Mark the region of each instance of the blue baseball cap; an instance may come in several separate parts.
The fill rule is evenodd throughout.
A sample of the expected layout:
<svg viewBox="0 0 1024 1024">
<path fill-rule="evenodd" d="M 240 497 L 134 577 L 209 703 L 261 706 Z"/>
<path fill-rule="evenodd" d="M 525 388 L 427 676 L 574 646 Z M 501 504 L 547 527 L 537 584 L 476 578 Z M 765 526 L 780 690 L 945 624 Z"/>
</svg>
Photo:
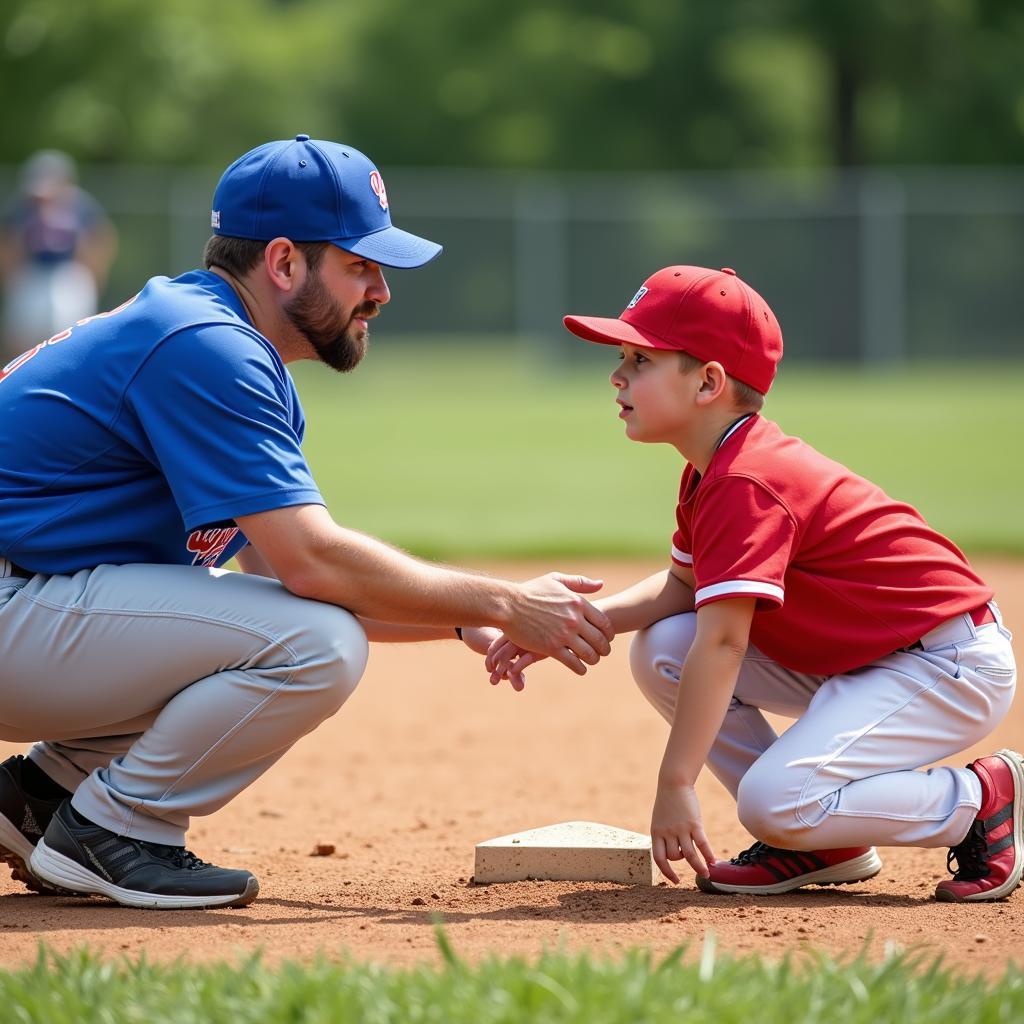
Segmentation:
<svg viewBox="0 0 1024 1024">
<path fill-rule="evenodd" d="M 291 140 L 270 142 L 250 151 L 230 165 L 220 179 L 214 195 L 210 226 L 216 235 L 268 241 L 279 236 L 296 241 L 328 241 L 339 248 L 389 267 L 408 268 L 424 265 L 439 254 L 443 246 L 392 226 L 388 199 L 381 174 L 364 154 L 344 144 L 311 139 L 302 133 Z"/>
</svg>

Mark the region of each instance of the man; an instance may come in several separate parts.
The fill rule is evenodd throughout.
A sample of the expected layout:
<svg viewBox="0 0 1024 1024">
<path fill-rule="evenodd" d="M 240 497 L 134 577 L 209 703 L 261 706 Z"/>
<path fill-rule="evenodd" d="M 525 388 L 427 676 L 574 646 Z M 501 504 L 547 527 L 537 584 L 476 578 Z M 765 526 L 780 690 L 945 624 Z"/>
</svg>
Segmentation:
<svg viewBox="0 0 1024 1024">
<path fill-rule="evenodd" d="M 47 338 L 66 325 L 96 312 L 98 292 L 103 286 L 117 249 L 117 232 L 96 200 L 76 184 L 76 167 L 69 156 L 53 149 L 35 153 L 22 168 L 19 190 L 0 219 L 0 280 L 3 286 L 3 319 L 0 340 L 0 364 L 5 362 L 25 348 Z"/>
<path fill-rule="evenodd" d="M 480 652 L 497 626 L 525 647 L 550 654 L 580 674 L 609 650 L 610 624 L 581 594 L 599 589 L 598 582 L 553 574 L 520 585 L 428 564 L 332 521 L 299 449 L 305 423 L 285 363 L 316 358 L 341 371 L 354 369 L 366 351 L 369 321 L 391 297 L 380 267 L 418 267 L 436 256 L 441 246 L 392 227 L 386 190 L 378 170 L 356 149 L 301 136 L 255 149 L 228 167 L 215 192 L 205 270 L 154 280 L 122 306 L 61 332 L 0 370 L 0 644 L 0 739 L 36 742 L 27 758 L 13 757 L 0 766 L 0 854 L 30 887 L 100 894 L 126 905 L 153 907 L 243 906 L 257 897 L 253 875 L 205 864 L 183 847 L 191 815 L 213 813 L 259 776 L 301 736 L 339 709 L 363 674 L 369 640 L 439 639 L 460 632 Z M 236 554 L 245 575 L 217 569 Z"/>
</svg>

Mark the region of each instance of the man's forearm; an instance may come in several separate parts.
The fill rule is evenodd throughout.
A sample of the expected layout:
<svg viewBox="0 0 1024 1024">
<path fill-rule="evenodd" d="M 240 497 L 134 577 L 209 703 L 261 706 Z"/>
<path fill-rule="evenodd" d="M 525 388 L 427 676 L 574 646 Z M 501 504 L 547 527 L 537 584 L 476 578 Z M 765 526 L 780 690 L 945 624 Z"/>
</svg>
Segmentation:
<svg viewBox="0 0 1024 1024">
<path fill-rule="evenodd" d="M 503 580 L 423 562 L 380 541 L 357 532 L 339 527 L 340 535 L 323 544 L 319 558 L 309 573 L 285 584 L 303 596 L 340 605 L 370 619 L 430 626 L 468 625 L 502 625 L 511 619 L 515 587 Z"/>
<path fill-rule="evenodd" d="M 613 632 L 607 617 L 580 595 L 600 590 L 600 581 L 554 573 L 519 583 L 423 562 L 365 534 L 339 526 L 321 504 L 304 504 L 236 518 L 239 526 L 285 587 L 298 596 L 341 606 L 362 617 L 383 622 L 445 628 L 491 626 L 506 632 L 515 643 L 555 658 L 580 675 L 607 653 Z"/>
</svg>

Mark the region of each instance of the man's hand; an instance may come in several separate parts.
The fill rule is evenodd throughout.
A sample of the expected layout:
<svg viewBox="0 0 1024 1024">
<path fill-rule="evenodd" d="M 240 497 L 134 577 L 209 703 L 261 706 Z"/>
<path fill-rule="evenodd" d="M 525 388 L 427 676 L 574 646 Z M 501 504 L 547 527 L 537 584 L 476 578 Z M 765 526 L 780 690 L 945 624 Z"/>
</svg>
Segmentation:
<svg viewBox="0 0 1024 1024">
<path fill-rule="evenodd" d="M 659 781 L 656 799 L 652 814 L 651 833 L 654 860 L 665 877 L 675 884 L 680 880 L 669 861 L 685 859 L 698 875 L 709 877 L 708 866 L 716 859 L 704 832 L 698 800 L 693 786 L 672 784 Z"/>
<path fill-rule="evenodd" d="M 556 573 L 550 573 L 519 585 L 505 633 L 509 640 L 524 650 L 554 658 L 578 674 L 585 674 L 589 665 L 593 665 L 610 652 L 610 642 L 616 634 L 607 615 L 578 595 L 595 592 L 603 586 L 602 581 Z"/>
</svg>

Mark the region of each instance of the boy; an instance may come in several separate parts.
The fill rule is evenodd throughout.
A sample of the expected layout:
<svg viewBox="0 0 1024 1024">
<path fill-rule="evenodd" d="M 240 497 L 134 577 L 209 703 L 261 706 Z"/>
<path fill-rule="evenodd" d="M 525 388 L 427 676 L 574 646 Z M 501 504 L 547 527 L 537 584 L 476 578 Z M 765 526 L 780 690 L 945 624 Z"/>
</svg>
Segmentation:
<svg viewBox="0 0 1024 1024">
<path fill-rule="evenodd" d="M 1022 879 L 1024 759 L 1012 750 L 981 758 L 964 769 L 921 767 L 979 742 L 1005 716 L 1017 675 L 1010 643 L 989 589 L 951 542 L 928 527 L 918 513 L 758 415 L 782 354 L 781 329 L 765 301 L 732 272 L 676 265 L 649 277 L 618 319 L 568 316 L 567 329 L 587 341 L 621 346 L 621 363 L 611 377 L 627 436 L 636 441 L 671 443 L 688 462 L 682 477 L 670 568 L 598 603 L 617 632 L 638 630 L 630 655 L 633 674 L 646 699 L 671 723 L 650 828 L 655 859 L 666 878 L 678 882 L 670 861 L 686 858 L 705 893 L 782 893 L 809 884 L 853 883 L 870 878 L 882 867 L 873 845 L 949 846 L 954 878 L 938 883 L 936 897 L 946 901 L 993 900 L 1009 895 Z M 759 842 L 729 862 L 717 862 L 703 828 L 693 784 L 705 762 L 735 798 L 740 820 Z M 538 658 L 500 638 L 487 654 L 492 683 L 506 677 L 521 689 L 523 668 Z M 798 719 L 780 738 L 774 734 L 761 710 Z"/>
</svg>

